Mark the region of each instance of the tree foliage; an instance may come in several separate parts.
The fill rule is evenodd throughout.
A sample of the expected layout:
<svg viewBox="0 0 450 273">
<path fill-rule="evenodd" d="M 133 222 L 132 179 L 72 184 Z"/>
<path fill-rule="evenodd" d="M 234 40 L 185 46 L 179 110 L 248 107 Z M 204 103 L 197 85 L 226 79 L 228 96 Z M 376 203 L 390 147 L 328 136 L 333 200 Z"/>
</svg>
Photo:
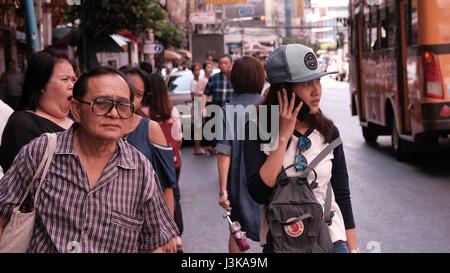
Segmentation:
<svg viewBox="0 0 450 273">
<path fill-rule="evenodd" d="M 126 29 L 136 34 L 144 33 L 147 28 L 151 28 L 155 29 L 155 38 L 161 41 L 165 46 L 170 45 L 179 46 L 183 41 L 182 35 L 178 28 L 166 20 L 167 13 L 155 0 L 86 0 L 83 1 L 85 16 L 86 31 L 92 39 L 96 39 L 102 36 L 117 33 L 118 31 Z M 68 8 L 66 15 L 67 21 L 74 22 L 82 17 L 82 6 L 75 5 Z"/>
</svg>

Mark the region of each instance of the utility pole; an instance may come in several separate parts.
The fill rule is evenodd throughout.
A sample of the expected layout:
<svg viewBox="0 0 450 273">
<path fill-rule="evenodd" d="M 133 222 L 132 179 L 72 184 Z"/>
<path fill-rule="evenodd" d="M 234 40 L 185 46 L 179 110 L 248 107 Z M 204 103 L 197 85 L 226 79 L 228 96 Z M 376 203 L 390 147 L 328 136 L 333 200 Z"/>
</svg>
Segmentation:
<svg viewBox="0 0 450 273">
<path fill-rule="evenodd" d="M 281 45 L 279 39 L 280 41 L 279 25 L 279 21 L 278 6 L 276 2 L 274 9 L 275 7 L 275 27 L 277 39 L 276 43 L 276 47 L 280 46 Z"/>
<path fill-rule="evenodd" d="M 222 4 L 222 19 L 223 35 L 223 48 L 226 49 L 225 36 L 226 34 L 224 30 L 225 30 L 226 16 L 226 8 L 225 4 Z M 222 54 L 225 52 L 220 53 Z"/>
<path fill-rule="evenodd" d="M 192 32 L 193 30 L 192 25 L 190 21 L 190 18 L 191 10 L 195 8 L 192 6 L 193 2 L 194 1 L 188 0 L 186 2 L 186 28 L 188 32 L 188 48 L 191 53 L 192 51 Z"/>
<path fill-rule="evenodd" d="M 83 72 L 87 71 L 89 69 L 88 56 L 88 50 L 86 32 L 86 23 L 85 8 L 85 4 L 86 0 L 81 0 L 81 18 L 82 38 L 82 45 L 83 51 L 82 49 L 83 57 Z"/>
<path fill-rule="evenodd" d="M 292 4 L 292 0 L 285 0 L 285 22 L 286 36 L 287 38 L 291 38 L 292 37 L 291 24 L 292 26 L 291 19 L 292 15 L 291 14 Z"/>
<path fill-rule="evenodd" d="M 42 14 L 43 37 L 43 46 L 47 46 L 52 44 L 52 10 L 50 9 L 45 9 Z M 51 0 L 44 0 L 44 3 L 51 5 Z"/>
<path fill-rule="evenodd" d="M 31 53 L 35 53 L 35 52 L 39 51 L 40 47 L 39 40 L 39 36 L 37 26 L 35 11 L 34 3 L 33 0 L 24 0 L 24 4 L 26 13 L 27 33 L 27 38 L 29 42 Z"/>
</svg>

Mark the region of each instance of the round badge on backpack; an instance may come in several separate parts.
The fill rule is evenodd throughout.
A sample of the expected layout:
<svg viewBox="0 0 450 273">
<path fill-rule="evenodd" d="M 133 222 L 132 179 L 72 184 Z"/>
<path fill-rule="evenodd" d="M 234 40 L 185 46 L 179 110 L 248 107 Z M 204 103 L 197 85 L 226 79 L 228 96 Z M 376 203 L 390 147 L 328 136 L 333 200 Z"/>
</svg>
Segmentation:
<svg viewBox="0 0 450 273">
<path fill-rule="evenodd" d="M 313 70 L 313 71 L 317 69 L 318 65 L 318 62 L 314 54 L 310 52 L 306 54 L 304 60 L 305 65 L 308 69 Z"/>
<path fill-rule="evenodd" d="M 291 237 L 299 237 L 304 231 L 304 225 L 302 221 L 299 221 L 295 223 L 284 227 L 286 233 Z M 297 219 L 294 217 L 287 219 L 287 222 Z"/>
</svg>

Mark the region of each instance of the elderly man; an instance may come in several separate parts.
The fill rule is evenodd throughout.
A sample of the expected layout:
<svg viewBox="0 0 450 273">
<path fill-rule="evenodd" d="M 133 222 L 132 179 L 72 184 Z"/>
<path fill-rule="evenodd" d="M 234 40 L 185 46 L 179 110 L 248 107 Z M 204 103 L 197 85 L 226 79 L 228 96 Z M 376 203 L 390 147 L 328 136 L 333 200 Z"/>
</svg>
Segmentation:
<svg viewBox="0 0 450 273">
<path fill-rule="evenodd" d="M 116 70 L 109 68 L 96 68 L 81 76 L 74 86 L 71 107 L 75 123 L 69 130 L 57 134 L 57 144 L 55 153 L 40 194 L 36 207 L 37 214 L 33 237 L 28 252 L 65 252 L 76 246 L 80 252 L 144 252 L 155 250 L 176 251 L 176 242 L 174 238 L 179 234 L 163 198 L 160 186 L 150 162 L 134 148 L 121 139 L 129 118 L 133 115 L 134 107 L 132 103 L 133 95 L 123 75 Z M 36 139 L 21 150 L 10 169 L 0 181 L 0 241 L 2 231 L 10 216 L 13 208 L 18 205 L 39 164 L 48 141 L 46 136 Z"/>
</svg>

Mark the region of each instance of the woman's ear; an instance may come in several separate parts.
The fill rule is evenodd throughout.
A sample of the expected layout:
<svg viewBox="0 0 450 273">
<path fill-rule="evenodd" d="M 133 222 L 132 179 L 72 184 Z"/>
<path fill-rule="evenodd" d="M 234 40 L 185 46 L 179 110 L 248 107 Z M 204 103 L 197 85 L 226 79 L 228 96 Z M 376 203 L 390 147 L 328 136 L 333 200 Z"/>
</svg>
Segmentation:
<svg viewBox="0 0 450 273">
<path fill-rule="evenodd" d="M 70 103 L 70 110 L 73 116 L 75 122 L 78 123 L 80 122 L 80 103 L 74 99 L 72 99 Z"/>
</svg>

